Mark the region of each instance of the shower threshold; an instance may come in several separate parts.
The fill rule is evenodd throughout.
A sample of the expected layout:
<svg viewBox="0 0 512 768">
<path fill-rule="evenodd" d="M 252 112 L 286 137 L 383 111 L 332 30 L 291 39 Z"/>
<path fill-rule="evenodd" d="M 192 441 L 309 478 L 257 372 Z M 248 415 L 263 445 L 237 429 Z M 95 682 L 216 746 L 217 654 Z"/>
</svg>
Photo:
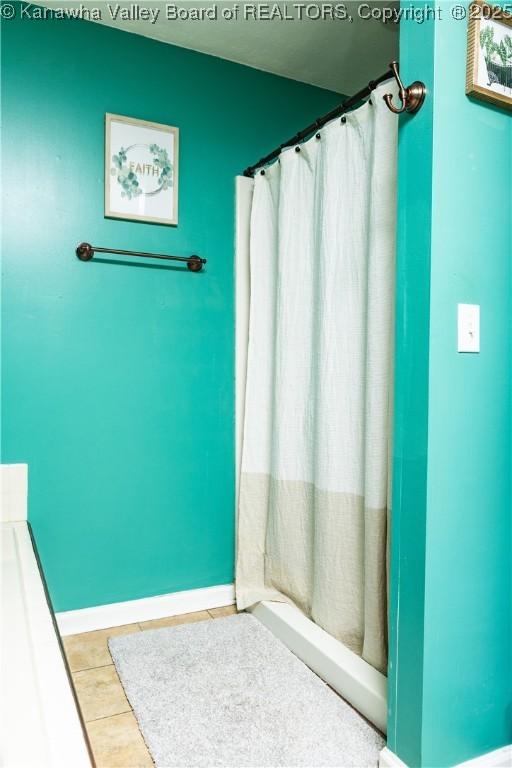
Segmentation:
<svg viewBox="0 0 512 768">
<path fill-rule="evenodd" d="M 386 734 L 387 704 L 387 678 L 364 660 L 318 626 L 295 607 L 287 603 L 264 601 L 255 605 L 250 611 L 260 621 L 299 658 L 322 679 L 382 732 Z"/>
</svg>

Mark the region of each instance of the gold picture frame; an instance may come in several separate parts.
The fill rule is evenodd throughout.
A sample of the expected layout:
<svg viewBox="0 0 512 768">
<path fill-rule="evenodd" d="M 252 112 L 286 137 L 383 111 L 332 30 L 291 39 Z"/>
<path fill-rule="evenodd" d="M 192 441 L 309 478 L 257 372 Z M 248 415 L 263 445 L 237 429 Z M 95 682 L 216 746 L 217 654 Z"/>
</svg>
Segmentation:
<svg viewBox="0 0 512 768">
<path fill-rule="evenodd" d="M 491 5 L 482 0 L 477 0 L 469 5 L 468 42 L 466 84 L 466 95 L 512 110 L 512 15 L 498 6 Z"/>
<path fill-rule="evenodd" d="M 179 129 L 173 126 L 107 113 L 105 119 L 105 217 L 176 226 L 178 222 Z"/>
</svg>

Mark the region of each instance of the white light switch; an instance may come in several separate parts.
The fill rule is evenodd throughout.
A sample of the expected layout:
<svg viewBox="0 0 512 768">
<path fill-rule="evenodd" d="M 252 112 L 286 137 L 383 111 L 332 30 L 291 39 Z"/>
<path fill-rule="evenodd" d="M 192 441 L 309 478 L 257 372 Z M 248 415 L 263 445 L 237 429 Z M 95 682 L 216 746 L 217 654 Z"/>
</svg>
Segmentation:
<svg viewBox="0 0 512 768">
<path fill-rule="evenodd" d="M 480 306 L 472 304 L 458 304 L 458 352 L 463 352 L 476 353 L 480 352 Z"/>
</svg>

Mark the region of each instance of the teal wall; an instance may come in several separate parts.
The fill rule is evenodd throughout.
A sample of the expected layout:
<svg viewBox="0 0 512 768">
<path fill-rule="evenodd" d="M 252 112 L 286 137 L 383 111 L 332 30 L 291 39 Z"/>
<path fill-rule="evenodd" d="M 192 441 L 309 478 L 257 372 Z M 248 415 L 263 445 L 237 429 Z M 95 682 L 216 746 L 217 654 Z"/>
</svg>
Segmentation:
<svg viewBox="0 0 512 768">
<path fill-rule="evenodd" d="M 465 97 L 466 24 L 449 18 L 448 3 L 435 4 L 444 10 L 443 20 L 431 25 L 402 24 L 401 61 L 408 81 L 420 75 L 429 85 L 429 100 L 423 112 L 402 127 L 401 138 L 397 352 L 397 394 L 417 390 L 419 396 L 397 399 L 393 518 L 393 548 L 390 683 L 389 746 L 410 766 L 450 766 L 512 742 L 512 567 L 511 424 L 512 114 Z M 456 353 L 456 304 L 460 302 L 481 304 L 481 353 L 474 356 Z"/>
<path fill-rule="evenodd" d="M 308 121 L 340 101 L 336 94 L 85 21 L 23 21 L 18 19 L 2 22 L 3 173 L 3 303 L 2 461 L 29 463 L 29 511 L 56 611 L 71 609 L 233 581 L 234 538 L 234 341 L 233 296 L 234 176 Z M 112 112 L 180 127 L 180 217 L 178 228 L 103 219 L 104 113 Z M 84 240 L 101 246 L 181 254 L 197 253 L 209 260 L 205 274 L 196 275 L 155 264 L 111 263 L 105 258 L 85 264 L 75 259 L 75 246 Z"/>
<path fill-rule="evenodd" d="M 401 36 L 400 47 L 401 74 L 406 83 L 420 77 L 427 84 L 429 95 L 419 113 L 401 118 L 399 134 L 399 161 L 396 324 L 395 419 L 393 445 L 393 481 L 388 679 L 388 746 L 400 753 L 410 766 L 420 765 L 422 717 L 424 611 L 428 430 L 430 298 L 433 148 L 432 126 L 433 112 L 433 24 L 411 24 Z"/>
</svg>

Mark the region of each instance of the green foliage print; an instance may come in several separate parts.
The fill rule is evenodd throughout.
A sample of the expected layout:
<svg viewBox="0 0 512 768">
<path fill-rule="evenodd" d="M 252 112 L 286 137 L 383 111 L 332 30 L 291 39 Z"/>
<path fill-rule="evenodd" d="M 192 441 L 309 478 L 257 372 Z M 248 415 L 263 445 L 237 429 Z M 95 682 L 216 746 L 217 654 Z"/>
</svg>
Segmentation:
<svg viewBox="0 0 512 768">
<path fill-rule="evenodd" d="M 155 144 L 151 144 L 149 148 L 151 153 L 154 155 L 154 163 L 160 170 L 159 182 L 161 189 L 166 189 L 173 186 L 173 169 L 167 151 Z"/>
<path fill-rule="evenodd" d="M 115 176 L 122 189 L 121 196 L 130 199 L 143 194 L 137 173 L 130 169 L 127 158 L 127 154 L 131 147 L 126 148 L 121 147 L 117 153 L 112 156 L 113 167 L 111 169 L 111 175 Z M 161 147 L 156 144 L 150 144 L 149 149 L 153 156 L 153 163 L 158 168 L 159 172 L 158 182 L 159 186 L 157 192 L 171 188 L 173 185 L 173 167 L 166 149 Z"/>
<path fill-rule="evenodd" d="M 130 199 L 143 193 L 139 185 L 137 174 L 130 170 L 127 161 L 127 149 L 121 147 L 118 152 L 112 156 L 113 166 L 111 174 L 116 176 L 118 182 L 122 188 L 121 196 Z"/>
<path fill-rule="evenodd" d="M 496 57 L 501 61 L 502 66 L 507 66 L 512 65 L 512 37 L 507 34 L 499 44 L 494 39 L 494 28 L 489 25 L 483 28 L 480 33 L 480 44 L 484 54 L 486 62 L 491 62 Z"/>
</svg>

